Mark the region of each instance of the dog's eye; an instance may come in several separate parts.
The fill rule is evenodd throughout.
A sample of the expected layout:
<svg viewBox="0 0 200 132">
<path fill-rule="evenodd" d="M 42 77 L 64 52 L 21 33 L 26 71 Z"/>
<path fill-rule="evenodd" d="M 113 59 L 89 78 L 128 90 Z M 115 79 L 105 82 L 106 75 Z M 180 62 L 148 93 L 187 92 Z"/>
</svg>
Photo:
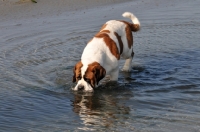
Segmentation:
<svg viewBox="0 0 200 132">
<path fill-rule="evenodd" d="M 77 80 L 81 80 L 81 77 L 79 76 L 78 75 Z"/>
<path fill-rule="evenodd" d="M 85 81 L 89 83 L 90 83 L 90 79 L 86 78 L 84 78 Z"/>
</svg>

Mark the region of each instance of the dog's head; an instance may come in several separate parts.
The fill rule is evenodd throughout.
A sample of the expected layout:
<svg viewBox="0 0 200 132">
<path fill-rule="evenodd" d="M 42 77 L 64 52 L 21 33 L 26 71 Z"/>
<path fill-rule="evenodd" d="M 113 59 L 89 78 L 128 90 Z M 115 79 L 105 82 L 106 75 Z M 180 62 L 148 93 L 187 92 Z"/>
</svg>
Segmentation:
<svg viewBox="0 0 200 132">
<path fill-rule="evenodd" d="M 86 66 L 87 65 L 83 65 L 83 64 L 80 60 L 75 66 L 73 72 L 74 72 L 73 81 L 73 82 L 77 82 L 77 84 L 73 90 L 78 91 L 78 90 L 81 91 L 88 91 L 92 92 L 94 88 L 98 85 L 99 81 L 104 78 L 106 74 L 106 70 L 97 62 L 94 62 Z"/>
</svg>

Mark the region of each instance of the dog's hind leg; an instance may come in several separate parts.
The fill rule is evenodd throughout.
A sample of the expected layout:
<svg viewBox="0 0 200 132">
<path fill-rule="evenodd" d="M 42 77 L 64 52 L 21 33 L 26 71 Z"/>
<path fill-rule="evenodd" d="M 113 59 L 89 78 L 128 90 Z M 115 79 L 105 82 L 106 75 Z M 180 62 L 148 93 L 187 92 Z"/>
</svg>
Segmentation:
<svg viewBox="0 0 200 132">
<path fill-rule="evenodd" d="M 134 52 L 132 52 L 131 57 L 127 59 L 126 60 L 124 65 L 122 69 L 122 71 L 129 72 L 130 72 L 132 67 L 131 64 L 132 66 L 132 61 L 134 54 Z"/>
<path fill-rule="evenodd" d="M 131 71 L 132 57 L 128 59 L 126 59 L 124 66 L 123 65 L 122 71 L 129 72 Z"/>
</svg>

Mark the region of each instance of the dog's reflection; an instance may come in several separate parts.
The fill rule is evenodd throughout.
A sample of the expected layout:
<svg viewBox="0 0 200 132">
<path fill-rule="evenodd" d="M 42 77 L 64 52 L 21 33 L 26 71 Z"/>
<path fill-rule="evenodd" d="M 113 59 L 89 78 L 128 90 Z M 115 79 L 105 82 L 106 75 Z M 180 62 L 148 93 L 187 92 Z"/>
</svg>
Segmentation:
<svg viewBox="0 0 200 132">
<path fill-rule="evenodd" d="M 132 92 L 129 90 L 116 90 L 112 89 L 114 90 L 99 90 L 94 92 L 96 93 L 74 93 L 74 100 L 72 106 L 73 104 L 73 111 L 78 114 L 79 114 L 80 118 L 83 121 L 84 127 L 79 129 L 82 129 L 87 130 L 88 126 L 98 126 L 109 127 L 113 125 L 117 122 L 124 122 L 125 118 L 126 120 L 129 114 L 130 110 L 130 109 L 126 104 L 125 102 L 131 98 L 132 96 L 133 98 Z"/>
</svg>

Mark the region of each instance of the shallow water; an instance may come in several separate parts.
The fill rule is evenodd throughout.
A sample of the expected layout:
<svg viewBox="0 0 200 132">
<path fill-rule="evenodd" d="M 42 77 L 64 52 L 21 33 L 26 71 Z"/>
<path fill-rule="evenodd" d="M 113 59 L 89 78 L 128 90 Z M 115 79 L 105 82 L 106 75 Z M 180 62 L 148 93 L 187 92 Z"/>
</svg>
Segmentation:
<svg viewBox="0 0 200 132">
<path fill-rule="evenodd" d="M 169 1 L 134 1 L 106 6 L 69 12 L 65 12 L 59 15 L 8 21 L 2 21 L 0 24 L 0 83 L 1 87 L 0 92 L 0 131 L 98 131 L 160 131 L 166 132 L 173 131 L 197 132 L 200 131 L 200 75 L 200 43 L 199 45 L 200 28 L 199 1 L 193 0 L 188 2 L 185 0 L 180 1 L 176 0 Z M 74 85 L 72 82 L 72 69 L 74 65 L 79 59 L 85 45 L 98 30 L 104 22 L 110 19 L 122 19 L 121 14 L 127 10 L 133 12 L 140 20 L 142 24 L 142 30 L 134 35 L 134 48 L 135 56 L 133 62 L 133 68 L 131 73 L 120 72 L 118 83 L 108 83 L 103 85 L 96 89 L 94 93 L 74 93 L 71 89 Z M 124 61 L 120 61 L 120 66 L 122 66 Z"/>
</svg>

